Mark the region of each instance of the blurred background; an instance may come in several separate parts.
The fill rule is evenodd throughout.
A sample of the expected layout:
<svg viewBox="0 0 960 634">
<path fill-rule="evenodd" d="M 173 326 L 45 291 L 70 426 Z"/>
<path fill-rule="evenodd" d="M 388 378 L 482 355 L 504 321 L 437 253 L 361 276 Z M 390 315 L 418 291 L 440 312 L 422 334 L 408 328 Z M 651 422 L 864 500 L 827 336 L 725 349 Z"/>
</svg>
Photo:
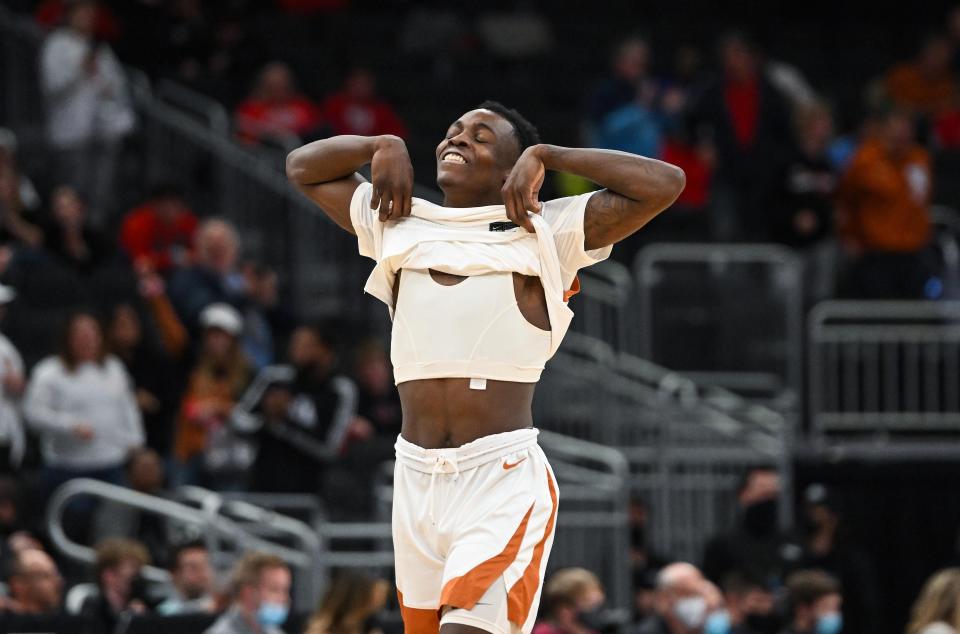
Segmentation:
<svg viewBox="0 0 960 634">
<path fill-rule="evenodd" d="M 956 632 L 960 619 L 960 335 L 960 6 L 947 2 L 716 3 L 699 1 L 458 3 L 348 0 L 3 0 L 0 17 L 0 632 L 201 632 L 216 622 L 217 632 L 394 632 L 402 630 L 392 587 L 390 516 L 392 448 L 402 417 L 389 363 L 389 316 L 362 288 L 370 269 L 352 239 L 286 184 L 283 159 L 295 146 L 336 134 L 399 134 L 409 146 L 421 197 L 437 201 L 434 149 L 451 121 L 487 98 L 522 111 L 548 143 L 626 150 L 678 164 L 687 174 L 687 188 L 674 206 L 615 249 L 611 260 L 583 272 L 572 330 L 539 385 L 534 412 L 563 497 L 537 634 L 838 632 L 869 633 Z M 541 198 L 574 195 L 596 186 L 568 175 L 550 174 Z"/>
</svg>

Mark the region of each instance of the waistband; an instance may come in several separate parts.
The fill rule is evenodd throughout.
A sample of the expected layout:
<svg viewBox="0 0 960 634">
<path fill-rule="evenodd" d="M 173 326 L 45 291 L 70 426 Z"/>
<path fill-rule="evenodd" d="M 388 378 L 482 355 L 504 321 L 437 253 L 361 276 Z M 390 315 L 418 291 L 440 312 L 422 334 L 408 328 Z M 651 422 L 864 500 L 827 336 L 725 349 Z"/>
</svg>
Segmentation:
<svg viewBox="0 0 960 634">
<path fill-rule="evenodd" d="M 396 458 L 399 463 L 424 473 L 456 473 L 477 467 L 523 449 L 534 446 L 539 432 L 536 428 L 528 428 L 485 436 L 456 448 L 426 449 L 411 443 L 399 435 L 395 446 Z"/>
</svg>

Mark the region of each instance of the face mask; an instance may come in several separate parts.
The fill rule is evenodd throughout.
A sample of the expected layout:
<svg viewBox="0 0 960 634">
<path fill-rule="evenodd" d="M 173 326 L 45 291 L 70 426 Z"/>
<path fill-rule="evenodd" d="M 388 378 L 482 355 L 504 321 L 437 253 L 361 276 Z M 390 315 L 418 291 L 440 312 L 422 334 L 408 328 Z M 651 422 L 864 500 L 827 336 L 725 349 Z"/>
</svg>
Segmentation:
<svg viewBox="0 0 960 634">
<path fill-rule="evenodd" d="M 749 629 L 757 634 L 777 634 L 780 629 L 780 619 L 774 614 L 748 614 L 745 618 L 745 623 Z"/>
<path fill-rule="evenodd" d="M 702 597 L 687 597 L 676 602 L 673 608 L 674 615 L 686 628 L 693 629 L 698 627 L 703 624 L 706 615 L 707 607 L 706 600 Z"/>
<path fill-rule="evenodd" d="M 743 523 L 746 530 L 752 534 L 759 536 L 769 535 L 776 531 L 778 510 L 776 500 L 769 500 L 761 502 L 755 503 L 745 507 L 743 514 Z"/>
<path fill-rule="evenodd" d="M 288 613 L 288 606 L 283 604 L 268 602 L 262 602 L 257 612 L 257 620 L 260 625 L 265 626 L 277 627 L 283 623 L 287 619 Z"/>
<path fill-rule="evenodd" d="M 815 634 L 839 634 L 843 627 L 842 613 L 834 612 L 819 617 L 816 622 L 815 630 Z"/>
<path fill-rule="evenodd" d="M 577 618 L 578 622 L 589 629 L 598 632 L 603 630 L 606 623 L 605 619 L 603 617 L 603 607 L 601 606 L 588 611 L 578 613 Z"/>
<path fill-rule="evenodd" d="M 704 624 L 703 634 L 730 634 L 731 628 L 729 614 L 725 611 L 717 611 L 710 614 Z"/>
</svg>

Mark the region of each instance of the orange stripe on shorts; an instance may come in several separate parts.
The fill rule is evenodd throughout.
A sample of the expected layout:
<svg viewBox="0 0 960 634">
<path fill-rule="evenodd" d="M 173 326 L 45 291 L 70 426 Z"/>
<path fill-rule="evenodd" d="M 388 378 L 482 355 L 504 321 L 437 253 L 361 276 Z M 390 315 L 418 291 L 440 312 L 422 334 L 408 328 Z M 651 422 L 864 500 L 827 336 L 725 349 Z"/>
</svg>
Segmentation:
<svg viewBox="0 0 960 634">
<path fill-rule="evenodd" d="M 403 621 L 405 634 L 435 634 L 439 633 L 440 623 L 439 611 L 434 609 L 429 609 L 411 608 L 404 605 L 402 592 L 397 591 Z"/>
<path fill-rule="evenodd" d="M 508 566 L 515 561 L 525 534 L 527 525 L 533 510 L 533 505 L 531 505 L 515 532 L 501 553 L 485 561 L 472 569 L 462 576 L 451 579 L 442 590 L 440 605 L 471 610 L 496 579 L 501 576 Z"/>
<path fill-rule="evenodd" d="M 548 469 L 546 473 L 549 490 L 552 502 L 552 509 L 541 540 L 535 546 L 532 558 L 520 579 L 513 585 L 508 594 L 508 620 L 518 626 L 522 626 L 527 620 L 538 587 L 540 583 L 540 567 L 546 543 L 554 528 L 558 506 L 558 499 L 555 486 Z"/>
</svg>

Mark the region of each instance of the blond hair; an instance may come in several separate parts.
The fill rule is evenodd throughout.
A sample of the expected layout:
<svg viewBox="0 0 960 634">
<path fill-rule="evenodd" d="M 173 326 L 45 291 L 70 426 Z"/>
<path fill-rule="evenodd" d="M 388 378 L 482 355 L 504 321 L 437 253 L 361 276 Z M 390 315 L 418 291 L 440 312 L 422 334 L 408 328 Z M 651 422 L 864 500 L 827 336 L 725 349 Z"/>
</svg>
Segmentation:
<svg viewBox="0 0 960 634">
<path fill-rule="evenodd" d="M 907 634 L 918 634 L 928 625 L 939 622 L 945 623 L 956 629 L 960 630 L 960 568 L 948 568 L 937 572 L 926 582 L 912 609 L 911 619 L 906 630 Z"/>
<path fill-rule="evenodd" d="M 151 564 L 151 560 L 147 549 L 141 542 L 126 538 L 107 538 L 95 546 L 95 573 L 98 580 L 105 571 L 116 567 L 128 561 L 133 561 L 140 567 Z"/>
<path fill-rule="evenodd" d="M 549 579 L 544 588 L 543 594 L 546 611 L 552 615 L 556 609 L 566 606 L 573 606 L 586 593 L 592 589 L 603 589 L 597 576 L 589 570 L 582 568 L 566 568 L 558 571 Z"/>
<path fill-rule="evenodd" d="M 237 595 L 243 587 L 258 585 L 264 571 L 275 568 L 288 569 L 287 565 L 280 557 L 271 554 L 256 552 L 251 552 L 246 554 L 234 567 L 231 574 L 230 588 L 233 595 Z"/>
</svg>

